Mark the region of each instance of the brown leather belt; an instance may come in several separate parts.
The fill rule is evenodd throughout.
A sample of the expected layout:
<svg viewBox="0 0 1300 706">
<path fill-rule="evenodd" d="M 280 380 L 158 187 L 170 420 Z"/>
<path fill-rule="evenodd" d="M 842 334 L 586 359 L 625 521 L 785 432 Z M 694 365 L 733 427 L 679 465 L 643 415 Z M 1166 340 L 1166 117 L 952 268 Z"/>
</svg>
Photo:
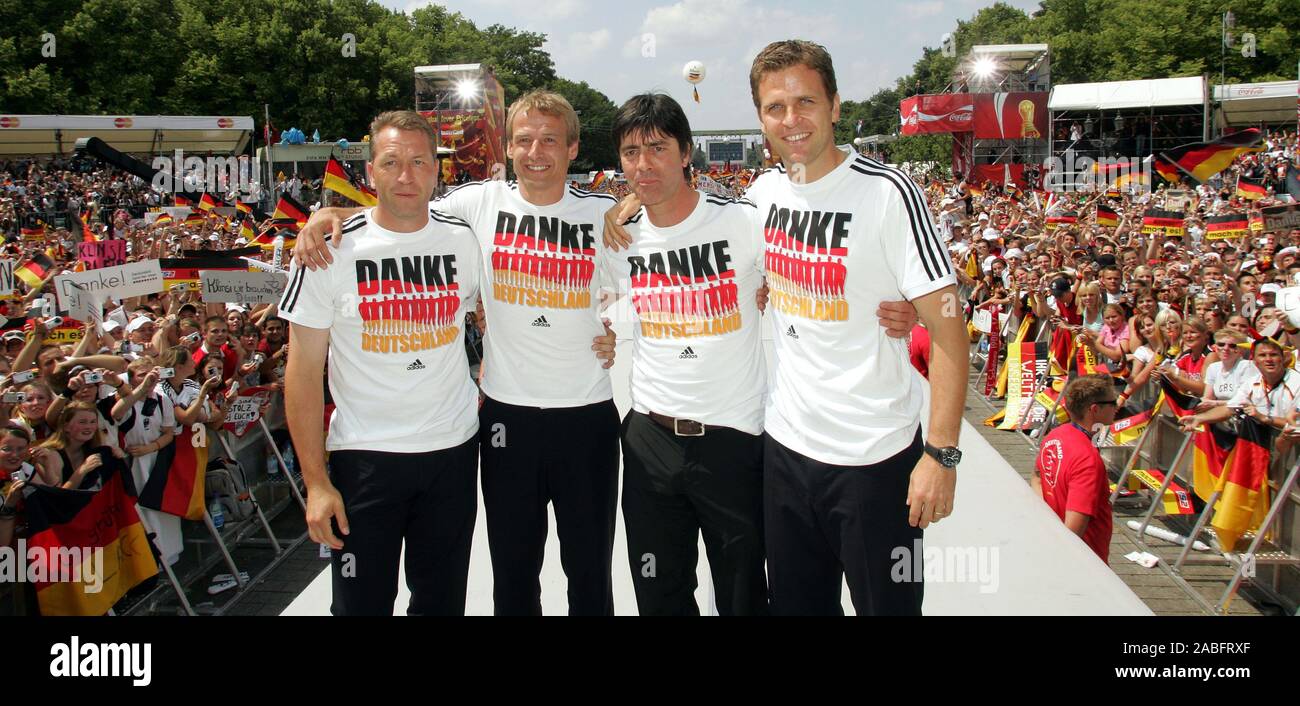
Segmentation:
<svg viewBox="0 0 1300 706">
<path fill-rule="evenodd" d="M 650 411 L 647 415 L 650 419 L 674 432 L 677 437 L 697 437 L 704 436 L 707 430 L 714 427 L 707 426 L 697 421 L 683 418 L 675 418 Z"/>
</svg>

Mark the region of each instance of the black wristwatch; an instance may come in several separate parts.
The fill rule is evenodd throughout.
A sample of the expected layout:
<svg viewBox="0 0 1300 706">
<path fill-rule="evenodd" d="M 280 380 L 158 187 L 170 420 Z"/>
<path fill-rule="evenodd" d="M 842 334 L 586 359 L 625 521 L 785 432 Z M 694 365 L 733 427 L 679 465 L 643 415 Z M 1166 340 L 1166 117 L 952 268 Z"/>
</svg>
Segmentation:
<svg viewBox="0 0 1300 706">
<path fill-rule="evenodd" d="M 924 449 L 926 454 L 934 458 L 944 467 L 950 469 L 955 469 L 960 462 L 962 457 L 962 453 L 956 446 L 942 447 L 935 447 L 924 441 Z"/>
</svg>

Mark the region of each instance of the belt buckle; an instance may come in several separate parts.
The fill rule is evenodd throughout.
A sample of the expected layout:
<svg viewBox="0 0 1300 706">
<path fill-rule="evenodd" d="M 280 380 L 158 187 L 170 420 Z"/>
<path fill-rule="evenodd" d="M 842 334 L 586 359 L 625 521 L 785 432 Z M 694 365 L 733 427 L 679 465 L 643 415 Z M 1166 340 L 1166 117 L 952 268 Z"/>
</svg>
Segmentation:
<svg viewBox="0 0 1300 706">
<path fill-rule="evenodd" d="M 705 435 L 704 425 L 691 419 L 674 418 L 674 422 L 673 426 L 675 435 L 681 437 L 701 437 Z M 685 422 L 689 430 L 691 424 L 698 430 L 698 433 L 683 432 L 682 427 Z"/>
</svg>

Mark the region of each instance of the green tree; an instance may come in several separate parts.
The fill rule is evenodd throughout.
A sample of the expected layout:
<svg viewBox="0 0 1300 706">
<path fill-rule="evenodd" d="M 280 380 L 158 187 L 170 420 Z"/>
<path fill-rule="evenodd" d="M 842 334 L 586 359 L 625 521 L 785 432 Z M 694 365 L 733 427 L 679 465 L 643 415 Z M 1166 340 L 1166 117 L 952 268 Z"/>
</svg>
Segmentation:
<svg viewBox="0 0 1300 706">
<path fill-rule="evenodd" d="M 564 96 L 579 114 L 580 128 L 580 144 L 578 156 L 571 165 L 570 170 L 574 172 L 586 172 L 598 169 L 618 168 L 619 164 L 616 147 L 612 142 L 611 127 L 617 107 L 607 96 L 589 86 L 586 82 L 576 83 L 560 78 L 551 81 L 549 88 Z"/>
</svg>

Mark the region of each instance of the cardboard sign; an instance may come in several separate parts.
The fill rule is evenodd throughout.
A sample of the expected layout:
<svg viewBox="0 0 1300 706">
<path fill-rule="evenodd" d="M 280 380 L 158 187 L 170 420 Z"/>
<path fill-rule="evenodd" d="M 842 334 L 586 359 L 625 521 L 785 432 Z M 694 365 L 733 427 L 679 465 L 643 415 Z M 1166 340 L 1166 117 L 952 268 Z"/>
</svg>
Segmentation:
<svg viewBox="0 0 1300 706">
<path fill-rule="evenodd" d="M 122 240 L 108 240 L 96 242 L 82 242 L 77 245 L 78 253 L 78 259 L 86 263 L 87 270 L 92 270 L 123 265 L 127 262 L 126 241 Z"/>
<path fill-rule="evenodd" d="M 984 334 L 992 334 L 993 314 L 988 308 L 980 308 L 975 311 L 972 322 L 976 330 Z"/>
<path fill-rule="evenodd" d="M 202 302 L 271 303 L 278 302 L 287 284 L 287 277 L 280 274 L 262 272 L 205 270 L 200 272 L 201 283 L 200 292 Z"/>
<path fill-rule="evenodd" d="M 270 397 L 275 390 L 268 386 L 260 386 L 241 390 L 238 396 L 229 403 L 224 429 L 232 432 L 237 438 L 242 438 L 248 431 L 260 418 L 260 408 Z"/>
<path fill-rule="evenodd" d="M 49 345 L 78 344 L 84 337 L 85 333 L 81 325 L 76 322 L 69 320 L 65 320 L 64 324 L 54 329 L 48 331 L 43 343 Z"/>
<path fill-rule="evenodd" d="M 163 290 L 163 278 L 158 259 L 76 273 L 60 275 L 55 278 L 55 286 L 62 308 L 72 310 L 66 303 L 80 296 L 102 301 L 109 297 L 117 299 L 152 294 Z"/>
<path fill-rule="evenodd" d="M 0 261 L 0 295 L 12 295 L 14 288 L 14 272 L 16 264 L 13 260 L 6 259 Z"/>
<path fill-rule="evenodd" d="M 1295 204 L 1276 206 L 1262 209 L 1264 225 L 1264 231 L 1280 231 L 1300 228 L 1300 211 Z"/>
</svg>

